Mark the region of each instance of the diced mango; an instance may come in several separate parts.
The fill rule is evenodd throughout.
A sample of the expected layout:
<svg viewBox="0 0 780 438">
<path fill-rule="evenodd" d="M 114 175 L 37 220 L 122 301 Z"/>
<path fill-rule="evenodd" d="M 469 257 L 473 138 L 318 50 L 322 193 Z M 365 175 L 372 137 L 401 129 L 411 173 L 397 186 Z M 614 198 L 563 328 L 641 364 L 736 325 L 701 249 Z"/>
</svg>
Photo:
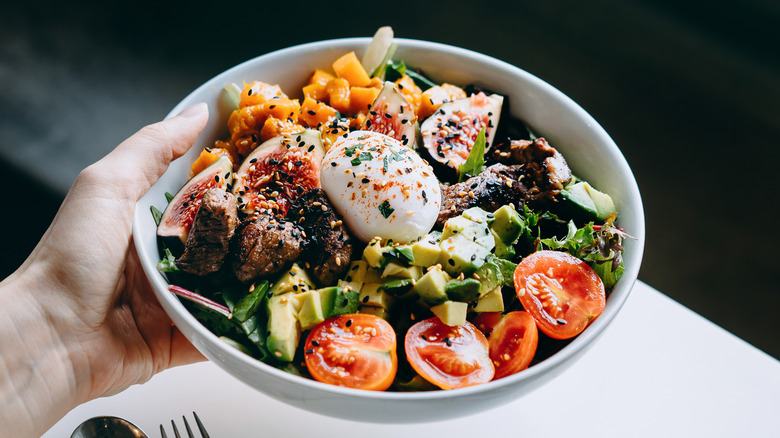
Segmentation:
<svg viewBox="0 0 780 438">
<path fill-rule="evenodd" d="M 321 102 L 328 102 L 329 96 L 327 90 L 327 85 L 324 85 L 315 83 L 307 85 L 302 88 L 303 94 L 305 98 L 309 98 Z"/>
<path fill-rule="evenodd" d="M 287 98 L 278 85 L 273 85 L 257 81 L 256 81 L 244 86 L 239 103 L 239 108 L 262 104 L 274 98 Z"/>
<path fill-rule="evenodd" d="M 350 105 L 352 113 L 364 113 L 369 111 L 371 105 L 379 94 L 382 89 L 367 87 L 350 87 Z"/>
<path fill-rule="evenodd" d="M 368 74 L 363 67 L 353 51 L 352 51 L 337 59 L 332 66 L 338 77 L 347 80 L 351 86 L 364 87 L 368 86 L 371 80 Z"/>
<path fill-rule="evenodd" d="M 196 160 L 191 167 L 191 175 L 197 174 L 215 162 L 220 156 L 225 156 L 232 160 L 231 155 L 227 149 L 216 148 L 205 148 Z"/>
<path fill-rule="evenodd" d="M 324 147 L 326 151 L 330 148 L 335 141 L 341 136 L 349 132 L 349 120 L 345 118 L 337 119 L 335 118 L 320 126 L 320 130 Z"/>
<path fill-rule="evenodd" d="M 304 130 L 305 128 L 300 124 L 283 119 L 278 119 L 274 117 L 270 117 L 265 121 L 260 133 L 260 140 L 263 142 L 280 135 L 296 133 Z"/>
<path fill-rule="evenodd" d="M 440 86 L 434 86 L 423 92 L 422 92 L 420 104 L 417 115 L 420 120 L 428 117 L 436 111 L 442 103 L 449 102 L 458 99 L 467 97 L 465 91 L 459 87 L 445 83 Z"/>
<path fill-rule="evenodd" d="M 396 81 L 397 88 L 410 104 L 417 115 L 422 98 L 422 91 L 408 75 L 404 75 Z"/>
<path fill-rule="evenodd" d="M 290 120 L 293 122 L 297 122 L 300 111 L 300 104 L 297 99 L 281 98 L 277 99 L 272 99 L 264 104 L 268 117 L 274 117 L 280 119 Z"/>
<path fill-rule="evenodd" d="M 334 108 L 339 112 L 346 113 L 350 111 L 350 84 L 346 79 L 340 78 L 336 78 L 328 84 L 327 89 L 330 99 L 330 106 Z"/>
<path fill-rule="evenodd" d="M 336 116 L 336 110 L 326 104 L 307 97 L 302 104 L 299 119 L 306 126 L 314 128 L 319 128 L 322 124 L 326 124 L 328 121 Z"/>
<path fill-rule="evenodd" d="M 377 77 L 372 77 L 367 87 L 368 87 L 381 89 L 384 85 L 384 83 L 381 79 Z"/>
<path fill-rule="evenodd" d="M 317 84 L 326 87 L 331 80 L 335 79 L 335 76 L 325 71 L 320 69 L 316 69 L 309 80 L 309 84 Z"/>
</svg>

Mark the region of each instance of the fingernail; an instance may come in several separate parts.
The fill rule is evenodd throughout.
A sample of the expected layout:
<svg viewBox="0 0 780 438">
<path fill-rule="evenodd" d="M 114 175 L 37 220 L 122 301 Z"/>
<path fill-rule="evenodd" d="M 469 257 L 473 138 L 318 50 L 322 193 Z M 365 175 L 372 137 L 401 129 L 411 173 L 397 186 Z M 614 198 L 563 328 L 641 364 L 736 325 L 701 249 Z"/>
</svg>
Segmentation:
<svg viewBox="0 0 780 438">
<path fill-rule="evenodd" d="M 191 106 L 187 108 L 177 115 L 177 117 L 190 118 L 198 117 L 205 111 L 207 111 L 207 105 L 202 102 Z"/>
</svg>

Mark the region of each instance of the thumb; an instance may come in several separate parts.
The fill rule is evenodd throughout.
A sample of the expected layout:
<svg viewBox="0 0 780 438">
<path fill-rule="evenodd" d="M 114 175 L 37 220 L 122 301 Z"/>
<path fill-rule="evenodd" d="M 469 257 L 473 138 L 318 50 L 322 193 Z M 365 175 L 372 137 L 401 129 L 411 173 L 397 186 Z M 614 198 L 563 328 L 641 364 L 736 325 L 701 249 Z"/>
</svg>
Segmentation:
<svg viewBox="0 0 780 438">
<path fill-rule="evenodd" d="M 208 106 L 204 103 L 199 103 L 186 109 L 177 116 L 145 127 L 123 142 L 115 149 L 95 165 L 101 168 L 101 173 L 125 179 L 122 183 L 114 184 L 114 188 L 121 189 L 120 197 L 134 202 L 144 195 L 166 170 L 170 162 L 184 154 L 192 146 L 208 120 Z"/>
</svg>

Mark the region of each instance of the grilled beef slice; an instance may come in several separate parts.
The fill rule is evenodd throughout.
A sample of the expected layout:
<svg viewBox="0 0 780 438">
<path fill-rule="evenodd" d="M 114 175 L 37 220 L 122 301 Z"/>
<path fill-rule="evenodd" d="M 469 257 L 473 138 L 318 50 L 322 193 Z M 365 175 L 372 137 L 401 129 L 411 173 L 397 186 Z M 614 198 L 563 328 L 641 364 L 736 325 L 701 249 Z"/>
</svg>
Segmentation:
<svg viewBox="0 0 780 438">
<path fill-rule="evenodd" d="M 562 155 L 543 139 L 530 140 L 511 141 L 509 151 L 494 151 L 494 158 L 498 158 L 500 162 L 489 167 L 480 174 L 463 182 L 449 186 L 441 186 L 442 204 L 436 224 L 441 227 L 449 218 L 459 215 L 468 208 L 479 207 L 488 211 L 493 211 L 503 205 L 511 203 L 518 207 L 525 204 L 533 204 L 547 206 L 556 202 L 561 189 L 571 180 L 571 171 Z"/>
<path fill-rule="evenodd" d="M 345 273 L 348 268 L 352 255 L 353 248 L 351 236 L 331 205 L 324 191 L 320 188 L 315 188 L 300 196 L 293 204 L 288 212 L 287 218 L 305 229 L 308 240 L 306 248 L 303 254 L 303 259 L 308 265 L 309 271 L 321 285 L 328 285 L 332 284 Z"/>
<path fill-rule="evenodd" d="M 237 222 L 237 209 L 236 198 L 231 194 L 220 188 L 211 188 L 204 193 L 200 206 L 194 218 L 192 226 L 186 242 L 184 252 L 176 262 L 177 267 L 181 270 L 188 273 L 201 276 L 218 271 L 222 266 L 229 249 L 229 243 L 234 233 Z"/>
<path fill-rule="evenodd" d="M 248 282 L 259 276 L 275 273 L 280 271 L 299 258 L 304 247 L 305 238 L 300 227 L 289 221 L 262 213 L 255 216 L 251 216 L 242 222 L 236 231 L 237 235 L 234 241 L 232 251 L 235 257 L 233 264 L 233 270 L 236 277 L 239 281 Z"/>
</svg>

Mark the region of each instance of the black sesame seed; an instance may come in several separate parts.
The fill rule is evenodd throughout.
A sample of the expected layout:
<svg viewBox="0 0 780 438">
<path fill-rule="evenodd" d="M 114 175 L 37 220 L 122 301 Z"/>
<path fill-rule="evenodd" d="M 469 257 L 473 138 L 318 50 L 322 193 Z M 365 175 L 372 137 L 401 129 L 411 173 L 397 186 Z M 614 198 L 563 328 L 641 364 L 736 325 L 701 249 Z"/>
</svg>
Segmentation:
<svg viewBox="0 0 780 438">
<path fill-rule="evenodd" d="M 219 182 L 220 180 L 220 176 L 218 175 L 217 174 L 214 178 L 216 182 Z"/>
<path fill-rule="evenodd" d="M 317 340 L 314 340 L 311 342 L 312 346 L 317 347 L 319 347 L 320 344 L 319 343 Z"/>
<path fill-rule="evenodd" d="M 360 181 L 363 183 L 369 183 L 370 181 L 370 179 L 368 178 L 364 178 Z"/>
<path fill-rule="evenodd" d="M 314 353 L 314 350 L 312 349 L 307 349 L 305 352 L 305 354 L 310 354 Z"/>
<path fill-rule="evenodd" d="M 452 266 L 456 265 L 455 264 L 453 259 L 451 258 L 449 259 L 448 260 L 448 264 Z"/>
<path fill-rule="evenodd" d="M 451 340 L 447 337 L 448 338 L 444 338 L 444 340 L 443 340 L 446 344 L 449 348 L 450 346 L 451 348 L 452 344 Z"/>
<path fill-rule="evenodd" d="M 369 296 L 365 296 L 362 300 L 363 303 L 367 303 L 369 300 Z"/>
<path fill-rule="evenodd" d="M 353 321 L 350 319 L 346 322 L 345 326 L 346 324 L 346 327 L 350 327 L 351 326 Z"/>
<path fill-rule="evenodd" d="M 250 96 L 252 95 L 253 90 L 250 88 L 248 91 L 247 95 Z"/>
<path fill-rule="evenodd" d="M 334 161 L 330 163 L 332 167 L 336 167 L 337 165 L 338 164 Z"/>
<path fill-rule="evenodd" d="M 308 114 L 312 115 L 316 115 L 316 111 L 312 110 L 308 110 L 308 112 L 307 110 Z"/>
<path fill-rule="evenodd" d="M 564 319 L 560 318 L 556 320 L 557 324 L 562 325 L 568 324 L 566 323 L 568 322 Z"/>
</svg>

